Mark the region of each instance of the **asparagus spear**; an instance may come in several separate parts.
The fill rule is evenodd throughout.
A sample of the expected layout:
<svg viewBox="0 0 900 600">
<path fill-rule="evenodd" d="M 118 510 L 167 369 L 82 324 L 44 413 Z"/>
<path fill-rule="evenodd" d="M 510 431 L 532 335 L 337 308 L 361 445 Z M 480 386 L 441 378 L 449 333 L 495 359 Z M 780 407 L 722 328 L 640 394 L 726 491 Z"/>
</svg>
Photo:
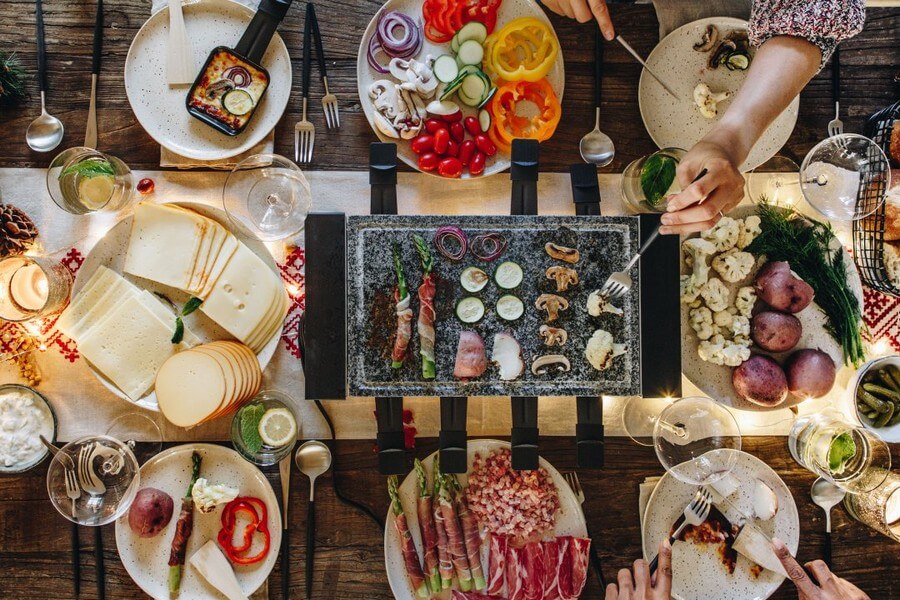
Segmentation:
<svg viewBox="0 0 900 600">
<path fill-rule="evenodd" d="M 468 504 L 456 474 L 446 476 L 452 487 L 454 500 L 463 534 L 463 538 L 475 589 L 480 591 L 487 586 L 481 562 L 481 539 L 474 514 L 469 511 Z"/>
<path fill-rule="evenodd" d="M 168 562 L 169 566 L 168 587 L 171 595 L 177 595 L 179 590 L 188 541 L 193 529 L 193 512 L 194 504 L 192 496 L 192 489 L 200 474 L 201 458 L 200 454 L 195 451 L 192 455 L 192 477 L 185 495 L 182 499 L 180 514 L 176 526 L 175 534 L 171 546 L 170 558 Z"/>
<path fill-rule="evenodd" d="M 397 281 L 396 301 L 398 304 L 408 298 L 409 294 L 407 284 L 402 265 L 399 252 L 398 246 L 395 242 L 392 246 L 393 260 Z M 392 368 L 397 369 L 401 368 L 403 364 L 403 358 L 405 358 L 405 349 L 402 357 L 399 358 L 395 356 L 392 362 Z"/>
<path fill-rule="evenodd" d="M 449 548 L 449 543 L 444 525 L 444 520 L 440 506 L 439 496 L 442 485 L 442 478 L 440 470 L 439 455 L 436 455 L 433 464 L 433 486 L 432 495 L 435 526 L 438 538 L 438 545 L 439 571 L 441 582 L 441 589 L 449 589 L 452 585 L 455 572 L 451 558 Z"/>
<path fill-rule="evenodd" d="M 388 490 L 391 501 L 391 509 L 394 515 L 394 524 L 400 538 L 400 542 L 407 573 L 418 597 L 423 598 L 428 598 L 430 594 L 427 582 L 423 573 L 416 548 L 410 532 L 404 511 L 399 497 L 397 476 L 393 475 L 388 478 Z"/>
<path fill-rule="evenodd" d="M 420 255 L 423 272 L 422 284 L 419 288 L 419 298 L 420 302 L 418 324 L 418 331 L 420 339 L 420 353 L 422 357 L 422 371 L 424 379 L 435 379 L 435 358 L 434 353 L 435 331 L 434 327 L 435 313 L 434 306 L 435 286 L 432 273 L 433 265 L 433 259 L 426 242 L 421 236 L 414 234 L 413 238 L 417 251 Z"/>
<path fill-rule="evenodd" d="M 427 477 L 424 466 L 418 458 L 414 462 L 414 468 L 416 473 L 419 490 L 417 501 L 417 513 L 420 533 L 422 541 L 426 576 L 431 589 L 436 591 L 441 589 L 441 583 L 438 566 L 437 535 L 434 519 L 433 506 L 433 500 L 427 485 Z"/>
</svg>

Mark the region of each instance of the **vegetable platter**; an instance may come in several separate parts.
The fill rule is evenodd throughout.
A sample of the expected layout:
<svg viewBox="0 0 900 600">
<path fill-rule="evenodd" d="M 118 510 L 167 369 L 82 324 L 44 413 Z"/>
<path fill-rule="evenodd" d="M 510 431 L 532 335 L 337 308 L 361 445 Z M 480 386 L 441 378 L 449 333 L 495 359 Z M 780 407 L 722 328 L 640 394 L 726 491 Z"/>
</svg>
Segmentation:
<svg viewBox="0 0 900 600">
<path fill-rule="evenodd" d="M 221 586 L 235 577 L 241 593 L 246 597 L 262 586 L 276 563 L 282 535 L 281 517 L 276 497 L 270 484 L 260 470 L 243 459 L 232 449 L 212 444 L 188 444 L 167 449 L 147 461 L 141 468 L 141 491 L 150 490 L 155 496 L 149 507 L 139 507 L 137 498 L 128 513 L 117 520 L 115 529 L 117 550 L 125 569 L 138 586 L 156 600 L 166 600 L 177 595 L 170 586 L 167 573 L 171 572 L 170 552 L 177 537 L 178 520 L 185 518 L 179 512 L 186 489 L 192 488 L 191 516 L 193 528 L 185 540 L 178 539 L 183 558 L 180 574 L 180 597 L 195 600 L 216 600 L 225 596 Z M 141 535 L 134 528 L 137 510 L 154 511 L 160 496 L 167 502 L 166 495 L 174 501 L 174 512 L 166 523 L 156 519 L 154 530 Z M 248 551 L 240 555 L 224 548 L 221 532 L 234 530 L 232 539 L 241 539 L 244 526 L 254 523 Z M 199 478 L 192 486 L 194 454 L 199 457 Z M 200 549 L 221 558 L 217 560 L 201 559 Z M 232 510 L 243 501 L 253 507 L 254 517 L 248 509 Z M 231 528 L 222 525 L 232 517 L 237 517 Z M 207 490 L 201 491 L 198 486 L 208 482 Z M 203 548 L 209 542 L 216 544 L 216 548 Z M 221 562 L 230 553 L 234 558 Z M 250 564 L 239 564 L 253 559 Z"/>
<path fill-rule="evenodd" d="M 412 545 L 410 554 L 414 551 L 416 556 L 406 556 L 396 524 L 397 515 L 393 503 L 386 520 L 384 542 L 385 562 L 388 580 L 394 597 L 400 600 L 410 600 L 429 597 L 423 589 L 414 589 L 409 576 L 407 561 L 423 563 L 423 541 L 420 530 L 418 498 L 422 493 L 422 482 L 433 505 L 440 505 L 442 494 L 432 495 L 438 456 L 437 451 L 416 464 L 416 468 L 397 486 L 396 495 L 411 537 L 407 543 Z M 560 567 L 573 570 L 574 585 L 579 588 L 583 585 L 587 567 L 586 522 L 578 500 L 561 475 L 549 462 L 541 457 L 539 464 L 541 475 L 537 478 L 528 473 L 528 485 L 538 493 L 550 495 L 549 501 L 557 506 L 552 516 L 547 515 L 552 524 L 549 529 L 531 537 L 528 541 L 547 541 L 562 540 L 564 535 L 579 539 L 579 560 L 547 570 L 553 576 Z M 486 594 L 490 591 L 491 597 L 509 597 L 510 581 L 503 582 L 512 572 L 521 571 L 519 582 L 525 585 L 540 583 L 540 573 L 530 573 L 520 560 L 518 568 L 511 567 L 507 557 L 505 574 L 492 559 L 491 554 L 498 550 L 497 544 L 503 539 L 503 546 L 521 546 L 525 541 L 491 533 L 477 543 L 480 560 L 469 560 L 468 565 L 480 562 L 482 574 L 473 576 L 471 582 L 462 584 L 452 567 L 439 575 L 425 567 L 431 577 L 444 579 L 448 583 L 438 590 L 433 578 L 425 585 L 437 591 L 430 597 L 447 599 L 464 587 L 475 593 Z M 471 483 L 477 454 L 482 466 L 489 457 L 509 456 L 510 446 L 508 442 L 489 439 L 477 439 L 468 442 L 468 473 L 458 477 L 457 495 L 464 497 Z M 469 494 L 467 503 L 470 512 L 474 514 L 476 524 L 484 525 L 480 520 L 482 514 L 491 515 L 491 503 L 481 503 Z M 502 475 L 489 485 L 499 485 L 501 495 L 510 490 L 503 482 L 513 483 Z M 520 513 L 524 521 L 530 521 L 526 513 Z M 509 508 L 496 506 L 497 513 L 504 508 Z M 449 549 L 450 544 L 444 544 L 443 549 Z M 483 469 L 495 473 L 497 469 Z M 491 477 L 482 475 L 482 481 Z M 443 498 L 449 498 L 444 489 Z M 560 575 L 559 580 L 568 579 Z M 577 597 L 579 589 L 572 596 Z"/>
<path fill-rule="evenodd" d="M 621 269 L 638 247 L 638 221 L 633 217 L 469 216 L 396 216 L 374 215 L 348 218 L 348 377 L 351 394 L 377 396 L 491 396 L 632 395 L 640 392 L 639 278 L 637 268 L 630 274 L 635 283 L 630 293 L 612 303 L 601 303 L 595 292 L 611 273 Z"/>
<path fill-rule="evenodd" d="M 511 139 L 518 138 L 549 139 L 560 119 L 564 82 L 564 62 L 556 34 L 539 4 L 528 0 L 388 0 L 370 21 L 358 50 L 357 75 L 359 99 L 370 125 L 382 141 L 397 142 L 399 158 L 416 170 L 451 178 L 496 174 L 509 168 Z"/>
<path fill-rule="evenodd" d="M 684 375 L 707 395 L 728 406 L 742 410 L 761 411 L 793 407 L 809 397 L 824 397 L 843 403 L 840 397 L 851 370 L 862 359 L 861 335 L 862 281 L 850 256 L 837 239 L 829 236 L 821 225 L 815 230 L 825 235 L 806 256 L 825 256 L 821 249 L 827 247 L 829 267 L 801 259 L 796 228 L 815 223 L 797 214 L 794 221 L 782 217 L 790 213 L 768 205 L 738 206 L 711 230 L 683 238 L 681 262 L 682 284 L 681 296 L 682 360 Z M 782 254 L 775 260 L 766 261 L 769 252 Z M 833 333 L 833 329 L 845 332 L 843 336 Z"/>
</svg>

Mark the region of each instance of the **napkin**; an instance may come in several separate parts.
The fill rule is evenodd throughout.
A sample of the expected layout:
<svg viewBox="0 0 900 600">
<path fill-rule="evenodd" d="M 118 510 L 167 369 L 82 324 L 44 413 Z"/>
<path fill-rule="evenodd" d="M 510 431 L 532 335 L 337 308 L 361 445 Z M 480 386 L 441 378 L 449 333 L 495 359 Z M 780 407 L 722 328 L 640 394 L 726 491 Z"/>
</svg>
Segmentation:
<svg viewBox="0 0 900 600">
<path fill-rule="evenodd" d="M 661 39 L 677 28 L 687 23 L 709 17 L 733 17 L 748 20 L 750 15 L 752 0 L 719 0 L 715 2 L 696 0 L 652 0 L 659 23 L 659 35 Z"/>
<path fill-rule="evenodd" d="M 639 517 L 642 526 L 643 524 L 643 520 L 649 500 L 654 490 L 658 484 L 662 476 L 652 476 L 644 479 L 644 480 L 639 486 Z"/>
</svg>

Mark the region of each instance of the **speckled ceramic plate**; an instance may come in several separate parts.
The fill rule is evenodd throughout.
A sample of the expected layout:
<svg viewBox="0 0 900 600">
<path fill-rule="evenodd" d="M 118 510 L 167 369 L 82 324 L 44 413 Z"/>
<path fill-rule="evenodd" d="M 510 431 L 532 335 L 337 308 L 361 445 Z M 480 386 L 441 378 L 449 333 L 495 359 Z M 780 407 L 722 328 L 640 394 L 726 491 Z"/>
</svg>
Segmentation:
<svg viewBox="0 0 900 600">
<path fill-rule="evenodd" d="M 156 142 L 179 155 L 198 160 L 219 160 L 231 157 L 253 148 L 274 128 L 286 108 L 290 93 L 292 77 L 290 57 L 281 36 L 275 34 L 261 62 L 270 74 L 270 85 L 247 128 L 237 136 L 229 136 L 214 129 L 188 114 L 184 103 L 190 86 L 169 87 L 166 75 L 166 51 L 168 35 L 168 8 L 163 8 L 149 18 L 132 41 L 126 60 L 124 78 L 127 97 L 138 121 Z M 250 22 L 254 11 L 232 0 L 197 0 L 183 5 L 185 26 L 192 45 L 195 65 L 199 72 L 213 48 L 220 45 L 234 47 Z"/>
<path fill-rule="evenodd" d="M 689 149 L 712 129 L 718 118 L 708 119 L 702 116 L 693 100 L 693 90 L 698 83 L 705 82 L 713 92 L 727 91 L 734 94 L 746 79 L 746 71 L 730 71 L 724 66 L 712 70 L 706 65 L 710 54 L 693 50 L 693 45 L 699 41 L 708 24 L 714 24 L 723 36 L 733 29 L 747 29 L 747 22 L 740 19 L 724 17 L 712 17 L 689 23 L 673 31 L 658 44 L 646 59 L 647 65 L 664 79 L 680 97 L 675 99 L 651 76 L 643 70 L 640 78 L 638 99 L 642 118 L 649 135 L 660 148 L 673 147 Z M 752 170 L 773 156 L 785 144 L 793 130 L 798 116 L 799 98 L 798 96 L 763 134 L 741 167 L 742 172 Z M 730 104 L 730 99 L 720 103 L 718 112 L 720 117 Z"/>
<path fill-rule="evenodd" d="M 180 307 L 190 296 L 182 291 L 122 272 L 132 227 L 133 215 L 129 215 L 120 221 L 107 232 L 89 252 L 78 272 L 72 290 L 73 298 L 101 265 L 106 266 L 141 288 L 165 297 Z M 235 228 L 223 210 L 203 204 L 178 202 L 174 204 L 187 208 L 214 220 L 230 231 L 245 245 L 262 259 L 277 274 L 278 269 L 271 254 L 263 243 L 247 236 Z M 196 311 L 184 318 L 185 326 L 204 342 L 235 338 L 200 311 Z M 279 328 L 257 356 L 261 369 L 265 369 L 277 349 L 283 328 Z M 127 401 L 131 400 L 88 362 L 92 372 L 102 384 L 114 394 Z M 154 411 L 159 410 L 155 394 L 153 390 L 135 402 L 139 406 Z"/>
<path fill-rule="evenodd" d="M 805 399 L 789 393 L 785 402 L 775 407 L 765 407 L 747 401 L 736 395 L 732 383 L 732 368 L 701 361 L 697 352 L 700 342 L 690 325 L 688 305 L 681 304 L 681 328 L 684 333 L 682 347 L 682 366 L 684 375 L 708 396 L 728 406 L 742 410 L 763 411 L 782 409 L 797 405 Z M 800 340 L 792 351 L 780 353 L 764 352 L 753 346 L 750 351 L 769 355 L 782 364 L 793 351 L 804 348 L 818 348 L 828 353 L 838 367 L 836 382 L 831 391 L 825 398 L 840 403 L 846 388 L 840 383 L 849 380 L 849 367 L 844 366 L 841 346 L 826 330 L 827 318 L 814 302 L 795 316 L 800 320 L 803 330 Z M 849 284 L 862 305 L 862 287 L 858 272 L 849 254 L 843 249 L 843 256 L 850 279 Z M 758 261 L 750 276 L 743 281 L 735 284 L 724 282 L 733 296 L 740 287 L 751 285 L 758 270 L 764 263 Z M 756 206 L 742 205 L 730 212 L 728 216 L 738 219 L 755 214 Z M 681 273 L 689 272 L 682 252 Z"/>
<path fill-rule="evenodd" d="M 587 528 L 585 518 L 578 500 L 560 473 L 545 459 L 539 458 L 539 465 L 548 472 L 558 491 L 560 506 L 556 516 L 555 536 L 564 536 L 587 537 Z M 393 514 L 389 511 L 386 521 L 384 540 L 385 566 L 391 590 L 397 600 L 415 600 L 416 596 L 407 576 L 400 546 L 398 533 L 393 525 Z M 422 545 L 416 512 L 417 480 L 415 473 L 411 471 L 399 486 L 399 493 L 406 515 L 410 531 L 420 556 L 422 551 Z M 509 442 L 490 439 L 473 439 L 468 441 L 468 467 L 470 471 L 476 452 L 483 457 L 498 449 L 511 447 Z M 428 476 L 429 486 L 432 482 L 432 465 L 438 453 L 434 452 L 422 461 Z M 482 562 L 485 570 L 487 569 L 489 544 L 482 546 Z M 447 591 L 431 597 L 447 600 L 451 597 L 451 593 Z M 467 484 L 467 475 L 460 475 L 459 479 L 464 488 Z"/>
<path fill-rule="evenodd" d="M 367 60 L 367 47 L 382 14 L 396 10 L 406 14 L 422 22 L 422 8 L 423 0 L 388 0 L 378 11 L 367 26 L 360 43 L 357 59 L 357 71 L 358 93 L 361 105 L 368 121 L 374 132 L 382 142 L 397 142 L 397 154 L 400 159 L 412 168 L 418 170 L 418 157 L 411 149 L 408 141 L 391 139 L 384 135 L 375 128 L 373 118 L 374 108 L 368 96 L 368 88 L 375 81 L 381 79 L 393 80 L 390 74 L 380 74 L 371 67 Z M 498 9 L 496 32 L 511 20 L 522 17 L 535 17 L 546 23 L 553 32 L 552 24 L 538 3 L 531 0 L 504 0 Z M 547 77 L 558 98 L 562 103 L 565 81 L 563 49 L 561 49 L 556 60 Z M 494 158 L 488 158 L 484 172 L 480 177 L 499 173 L 508 169 L 510 165 L 510 156 L 498 151 Z M 434 58 L 451 52 L 449 42 L 445 44 L 435 44 L 423 38 L 423 46 L 416 58 L 421 59 L 430 54 Z M 477 115 L 477 109 L 460 105 L 465 115 Z M 469 171 L 465 168 L 461 178 L 471 178 Z"/>
<path fill-rule="evenodd" d="M 348 219 L 348 374 L 351 394 L 367 396 L 505 396 L 632 395 L 640 392 L 639 278 L 637 268 L 631 273 L 634 283 L 631 292 L 615 304 L 624 310 L 623 317 L 607 313 L 597 318 L 587 314 L 586 303 L 589 293 L 602 286 L 610 273 L 623 268 L 638 246 L 638 223 L 635 217 L 565 217 L 457 216 L 453 217 L 411 216 L 357 216 Z M 396 327 L 393 292 L 396 282 L 391 254 L 392 243 L 398 242 L 416 316 L 419 308 L 416 291 L 421 282 L 420 260 L 410 236 L 417 233 L 429 241 L 435 261 L 436 299 L 436 379 L 422 379 L 418 337 L 414 331 L 404 367 L 391 369 L 391 353 Z M 490 362 L 484 375 L 465 383 L 453 377 L 457 346 L 462 330 L 473 330 L 483 338 L 489 362 L 495 333 L 510 331 L 522 347 L 526 370 L 516 381 L 500 381 L 497 367 Z M 484 263 L 468 255 L 456 264 L 439 254 L 431 241 L 437 228 L 450 223 L 460 226 L 470 239 L 479 232 L 501 232 L 510 242 L 504 254 L 492 263 Z M 538 334 L 547 314 L 533 306 L 540 293 L 556 293 L 556 284 L 545 277 L 545 270 L 553 265 L 574 266 L 580 278 L 579 284 L 559 294 L 571 304 L 552 325 L 568 331 L 568 342 L 562 347 L 547 348 Z M 610 331 L 616 343 L 625 343 L 628 350 L 605 371 L 594 370 L 583 354 L 588 340 L 596 329 Z M 503 291 L 493 281 L 494 270 L 505 261 L 514 261 L 524 269 L 524 280 L 517 289 Z M 534 376 L 530 367 L 537 356 L 561 353 L 571 361 L 570 372 Z M 478 296 L 487 310 L 483 319 L 475 324 L 463 324 L 455 315 L 456 304 L 465 296 Z M 459 282 L 460 273 L 468 266 L 478 266 L 493 278 L 480 293 L 465 293 Z M 498 298 L 511 293 L 523 301 L 525 313 L 516 321 L 504 321 L 494 311 Z M 570 265 L 551 259 L 543 249 L 547 241 L 579 249 L 581 258 L 578 264 Z"/>
<path fill-rule="evenodd" d="M 262 561 L 252 565 L 235 565 L 234 570 L 243 591 L 248 597 L 263 584 L 276 563 L 282 535 L 281 516 L 273 489 L 261 471 L 242 458 L 233 449 L 211 444 L 186 444 L 165 450 L 149 460 L 141 468 L 141 488 L 153 487 L 169 494 L 173 499 L 175 507 L 172 519 L 160 534 L 152 538 L 141 538 L 134 534 L 129 525 L 127 513 L 116 521 L 115 528 L 117 551 L 126 571 L 141 589 L 156 600 L 168 600 L 170 596 L 167 586 L 169 553 L 180 508 L 180 501 L 190 482 L 192 452 L 197 451 L 202 455 L 201 476 L 213 484 L 223 484 L 239 488 L 239 495 L 259 498 L 266 504 L 270 537 L 270 550 Z M 221 506 L 206 515 L 195 509 L 193 517 L 193 531 L 188 543 L 179 597 L 194 600 L 219 600 L 223 596 L 204 580 L 189 563 L 190 557 L 208 541 L 216 539 L 221 527 Z M 257 551 L 258 542 L 254 542 L 251 552 Z"/>
<path fill-rule="evenodd" d="M 784 578 L 776 573 L 764 569 L 756 578 L 751 572 L 752 562 L 739 554 L 734 574 L 728 574 L 715 545 L 701 546 L 688 542 L 676 542 L 673 546 L 673 597 L 683 600 L 761 600 L 769 597 L 781 584 Z M 779 537 L 794 554 L 798 548 L 800 528 L 798 511 L 790 490 L 777 474 L 767 465 L 757 458 L 744 452 L 738 452 L 738 457 L 732 472 L 742 485 L 728 499 L 741 513 L 752 516 L 752 492 L 755 479 L 760 479 L 774 491 L 778 499 L 778 513 L 768 521 L 753 521 L 768 537 Z M 696 493 L 697 487 L 680 481 L 667 472 L 660 480 L 648 502 L 642 525 L 643 551 L 645 559 L 649 560 L 656 555 L 659 542 L 668 535 L 673 524 Z M 732 511 L 718 507 L 734 525 L 741 524 L 741 518 Z"/>
</svg>

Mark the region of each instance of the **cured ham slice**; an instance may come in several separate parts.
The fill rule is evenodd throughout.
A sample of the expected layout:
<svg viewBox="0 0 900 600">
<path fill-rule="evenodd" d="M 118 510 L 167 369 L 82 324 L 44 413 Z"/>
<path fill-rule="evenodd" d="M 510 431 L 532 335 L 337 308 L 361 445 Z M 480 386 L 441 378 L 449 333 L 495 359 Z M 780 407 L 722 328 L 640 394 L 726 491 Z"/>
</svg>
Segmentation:
<svg viewBox="0 0 900 600">
<path fill-rule="evenodd" d="M 481 376 L 485 372 L 487 365 L 487 360 L 484 342 L 480 335 L 472 331 L 465 330 L 461 332 L 457 350 L 454 372 L 454 377 L 461 379 L 469 379 Z"/>
<path fill-rule="evenodd" d="M 544 562 L 545 574 L 543 582 L 543 600 L 563 600 L 559 590 L 559 585 L 561 573 L 560 569 L 568 546 L 568 540 L 565 538 L 556 538 L 555 540 L 545 541 L 542 544 L 544 555 Z"/>
<path fill-rule="evenodd" d="M 488 570 L 488 578 L 487 593 L 493 595 L 502 596 L 504 589 L 506 571 L 505 566 L 505 562 L 508 545 L 508 536 L 494 534 L 490 536 L 490 544 Z"/>
<path fill-rule="evenodd" d="M 442 512 L 440 508 L 440 502 L 435 499 L 433 504 L 435 527 L 438 538 L 438 566 L 441 579 L 442 589 L 447 589 L 451 586 L 454 573 L 454 568 L 449 549 L 449 542 L 444 525 Z"/>
<path fill-rule="evenodd" d="M 442 586 L 439 574 L 438 560 L 438 537 L 434 520 L 433 498 L 428 488 L 426 473 L 423 465 L 419 459 L 415 459 L 414 466 L 417 478 L 418 489 L 417 500 L 417 514 L 423 549 L 425 567 L 424 572 L 429 584 L 429 588 L 434 591 L 440 590 Z"/>
<path fill-rule="evenodd" d="M 503 596 L 488 595 L 472 592 L 462 592 L 458 590 L 453 590 L 452 595 L 452 600 L 503 600 Z"/>
<path fill-rule="evenodd" d="M 543 583 L 545 574 L 543 545 L 539 542 L 532 542 L 521 548 L 509 547 L 506 557 L 506 564 L 508 595 L 509 600 L 542 600 L 544 589 Z"/>
<path fill-rule="evenodd" d="M 415 544 L 408 526 L 408 522 L 399 497 L 397 476 L 391 476 L 388 480 L 388 490 L 391 500 L 391 507 L 394 517 L 394 523 L 399 539 L 406 571 L 413 588 L 419 598 L 428 598 L 430 594 L 421 565 Z"/>
<path fill-rule="evenodd" d="M 560 552 L 561 560 L 559 571 L 558 593 L 563 600 L 571 600 L 579 597 L 585 585 L 589 566 L 591 540 L 587 538 L 563 537 L 556 540 L 564 540 L 567 545 L 565 552 Z"/>
<path fill-rule="evenodd" d="M 490 566 L 491 584 L 488 590 L 490 594 L 502 594 L 502 581 L 499 588 L 495 582 L 496 569 L 501 569 L 506 580 L 508 600 L 576 600 L 585 587 L 589 562 L 590 539 L 565 536 L 542 542 L 532 542 L 520 548 L 507 546 L 502 556 L 505 563 L 501 566 L 494 557 L 509 539 L 501 536 L 491 536 Z"/>
<path fill-rule="evenodd" d="M 400 368 L 406 359 L 408 347 L 412 334 L 412 324 L 413 312 L 410 306 L 411 298 L 408 294 L 403 298 L 400 297 L 400 292 L 398 288 L 395 293 L 397 325 L 396 326 L 396 336 L 392 352 L 392 364 L 393 368 Z"/>
<path fill-rule="evenodd" d="M 434 305 L 436 289 L 433 277 L 430 273 L 423 278 L 423 282 L 418 289 L 418 293 L 420 305 L 417 325 L 420 347 L 420 354 L 423 360 L 423 377 L 432 380 L 435 376 L 435 355 L 434 351 L 436 335 L 434 325 L 436 315 Z"/>
<path fill-rule="evenodd" d="M 472 589 L 472 577 L 465 546 L 464 535 L 458 519 L 456 507 L 451 495 L 450 482 L 443 476 L 437 498 L 440 510 L 440 519 L 446 535 L 449 553 L 458 581 L 460 590 L 468 592 Z"/>
</svg>

